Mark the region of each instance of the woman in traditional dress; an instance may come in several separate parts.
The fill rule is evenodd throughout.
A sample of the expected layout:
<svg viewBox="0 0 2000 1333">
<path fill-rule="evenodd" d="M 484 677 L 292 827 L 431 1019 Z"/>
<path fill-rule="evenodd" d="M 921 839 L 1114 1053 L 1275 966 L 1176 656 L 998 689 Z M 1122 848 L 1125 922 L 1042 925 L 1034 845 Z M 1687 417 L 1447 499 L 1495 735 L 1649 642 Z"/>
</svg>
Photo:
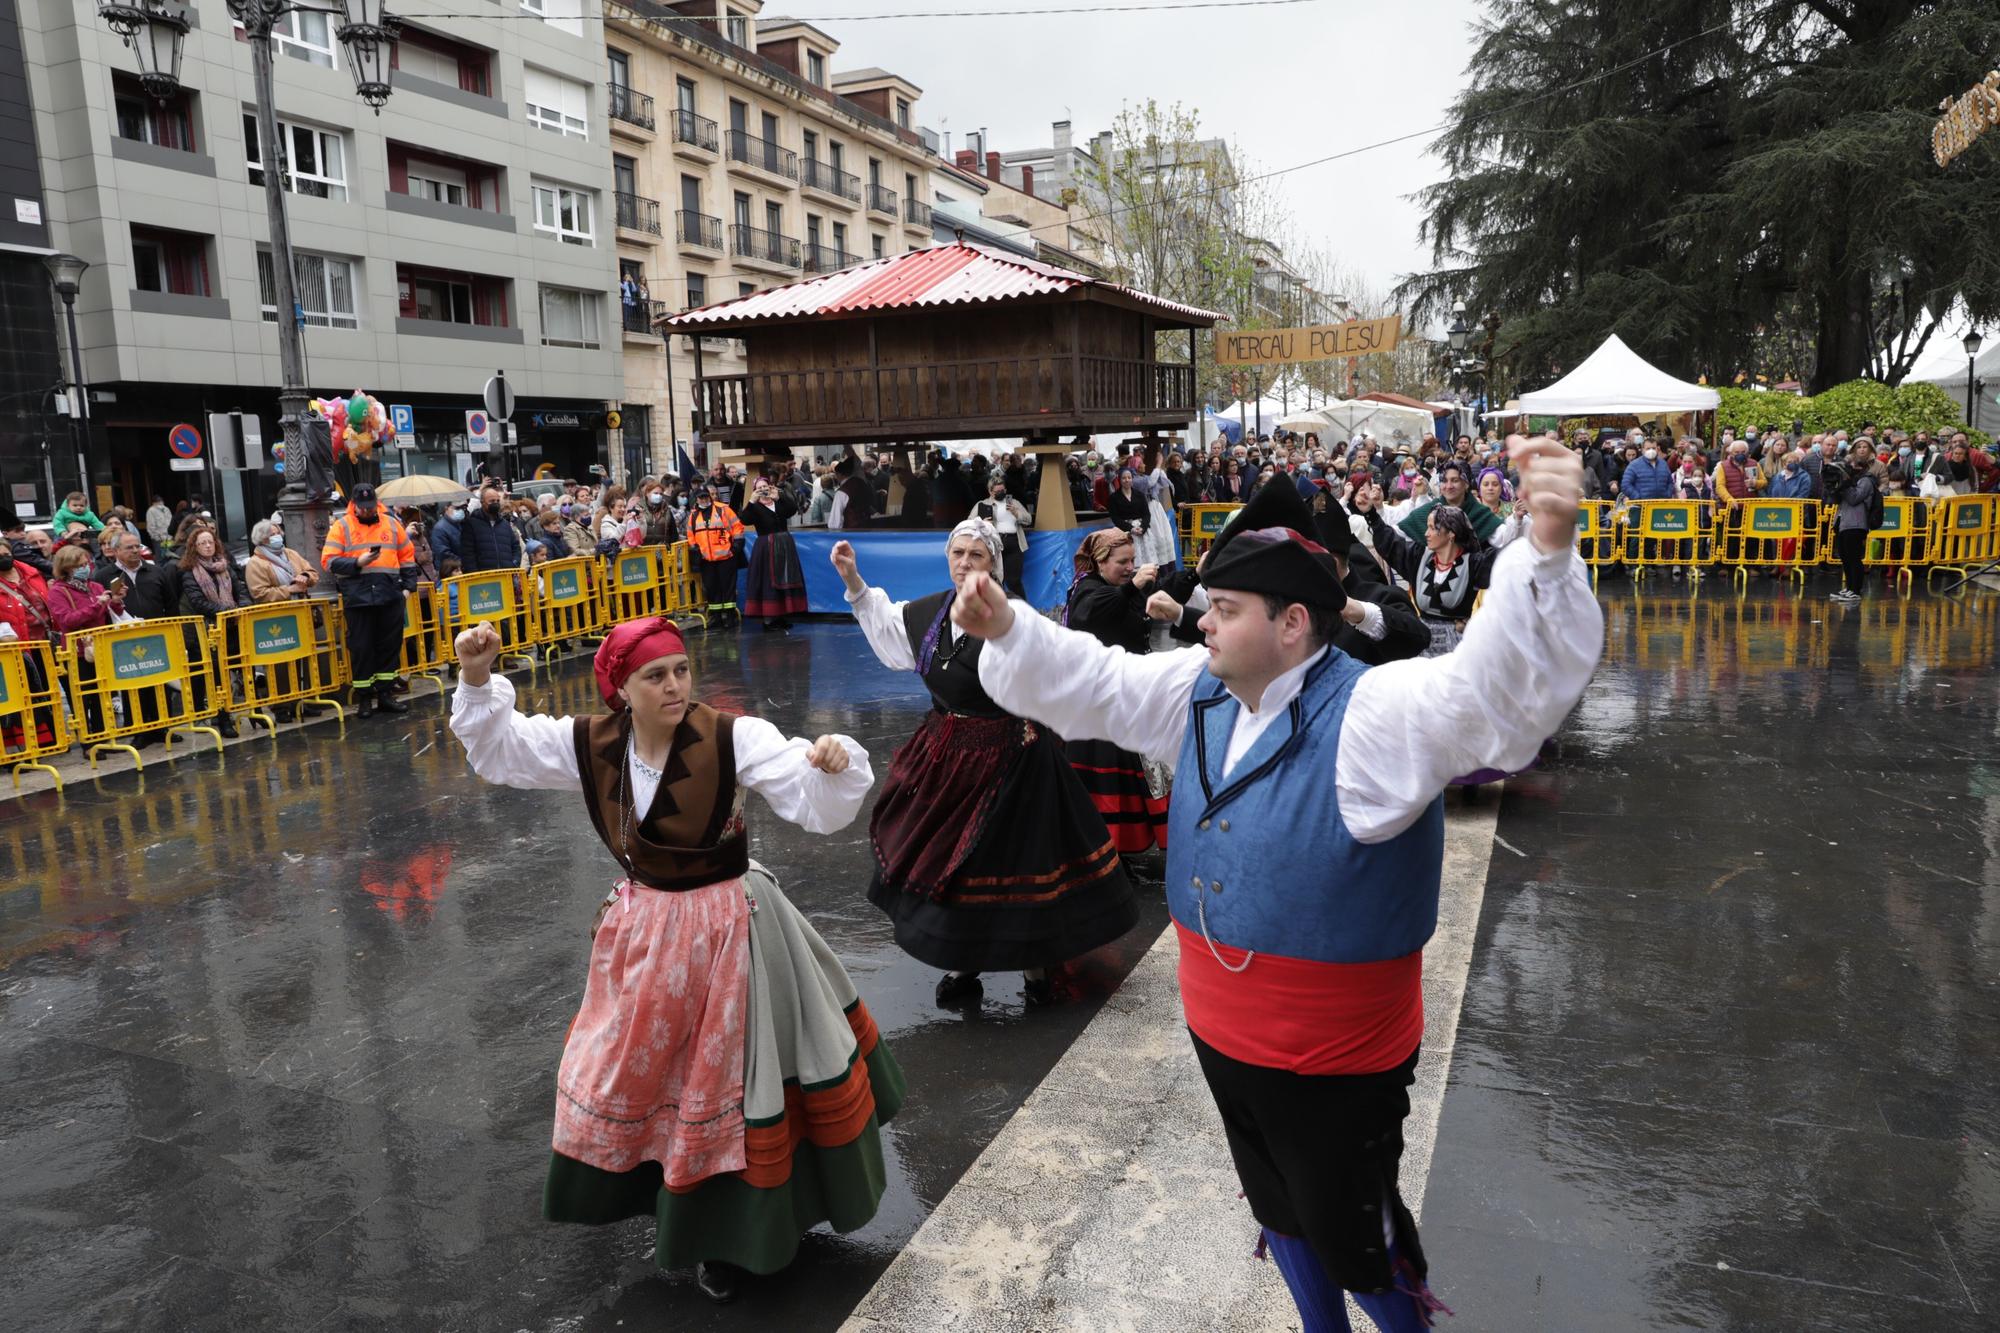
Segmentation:
<svg viewBox="0 0 2000 1333">
<path fill-rule="evenodd" d="M 765 630 L 790 628 L 790 617 L 805 614 L 808 608 L 803 575 L 794 540 L 788 530 L 789 520 L 799 511 L 793 498 L 767 478 L 760 476 L 753 485 L 751 500 L 745 506 L 741 516 L 758 534 L 750 556 L 744 609 L 747 616 L 761 618 Z"/>
<path fill-rule="evenodd" d="M 1142 539 L 1151 523 L 1151 508 L 1147 496 L 1138 490 L 1135 471 L 1128 466 L 1119 469 L 1107 494 L 1105 508 L 1116 528 L 1130 535 L 1136 544 Z"/>
<path fill-rule="evenodd" d="M 1141 655 L 1150 649 L 1150 624 L 1146 612 L 1147 596 L 1156 585 L 1158 571 L 1154 566 L 1135 567 L 1134 543 L 1127 534 L 1108 528 L 1085 537 L 1074 557 L 1075 578 L 1067 597 L 1063 623 L 1091 634 L 1105 645 Z M 1068 740 L 1064 747 L 1074 772 L 1103 819 L 1120 853 L 1129 855 L 1167 846 L 1167 798 L 1152 792 L 1143 758 L 1106 740 Z"/>
<path fill-rule="evenodd" d="M 1499 549 L 1480 542 L 1465 512 L 1455 505 L 1440 503 L 1429 508 L 1422 546 L 1383 519 L 1378 510 L 1380 490 L 1371 484 L 1357 488 L 1351 504 L 1366 516 L 1376 555 L 1409 586 L 1421 616 L 1432 631 L 1432 644 L 1424 656 L 1437 656 L 1455 649 L 1479 592 L 1487 586 Z"/>
<path fill-rule="evenodd" d="M 980 640 L 965 636 L 949 619 L 958 586 L 975 573 L 997 574 L 1003 562 L 998 533 L 984 520 L 968 519 L 951 531 L 946 552 L 953 588 L 910 602 L 896 602 L 862 580 L 850 545 L 839 542 L 831 553 L 849 601 L 878 660 L 892 670 L 916 670 L 932 696 L 933 708 L 895 757 L 871 818 L 870 835 L 878 866 L 868 896 L 893 921 L 897 943 L 915 958 L 946 971 L 935 992 L 941 1006 L 978 999 L 983 971 L 1023 971 L 1029 1003 L 1047 1003 L 1054 995 L 1046 970 L 1120 937 L 1138 922 L 1138 906 L 1112 838 L 1067 761 L 1059 736 L 994 706 L 978 682 Z"/>
<path fill-rule="evenodd" d="M 733 510 L 716 496 L 712 486 L 702 485 L 697 489 L 695 504 L 687 517 L 686 532 L 693 564 L 700 581 L 709 615 L 737 614 L 736 591 L 739 548 L 737 544 L 742 539 L 743 525 Z"/>
<path fill-rule="evenodd" d="M 815 834 L 833 833 L 855 818 L 873 779 L 866 752 L 845 735 L 791 740 L 757 717 L 726 715 L 696 701 L 683 638 L 669 618 L 621 623 L 597 649 L 594 672 L 610 713 L 574 718 L 517 713 L 511 682 L 488 673 L 501 644 L 491 626 L 474 626 L 455 640 L 461 669 L 450 722 L 481 778 L 513 787 L 581 792 L 593 824 L 622 872 L 599 912 L 582 1006 L 569 1032 L 557 1078 L 556 1119 L 543 1210 L 546 1219 L 598 1225 L 640 1215 L 656 1219 L 655 1259 L 662 1268 L 696 1267 L 699 1287 L 717 1302 L 732 1298 L 743 1271 L 772 1274 L 791 1262 L 800 1235 L 822 1221 L 849 1232 L 873 1218 L 886 1182 L 878 1128 L 898 1110 L 903 1077 L 839 961 L 751 855 L 742 809 L 745 790 L 760 793 L 778 815 Z"/>
</svg>

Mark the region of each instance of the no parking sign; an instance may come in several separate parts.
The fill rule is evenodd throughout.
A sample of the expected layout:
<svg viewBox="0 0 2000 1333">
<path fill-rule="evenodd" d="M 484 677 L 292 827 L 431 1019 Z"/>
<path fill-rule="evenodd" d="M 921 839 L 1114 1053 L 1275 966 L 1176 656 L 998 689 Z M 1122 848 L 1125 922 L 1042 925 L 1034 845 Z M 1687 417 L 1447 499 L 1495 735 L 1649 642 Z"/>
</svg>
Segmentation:
<svg viewBox="0 0 2000 1333">
<path fill-rule="evenodd" d="M 194 424 L 180 423 L 170 429 L 168 440 L 171 455 L 169 467 L 174 471 L 201 471 L 205 466 L 200 460 L 203 444 L 202 436 Z"/>
</svg>

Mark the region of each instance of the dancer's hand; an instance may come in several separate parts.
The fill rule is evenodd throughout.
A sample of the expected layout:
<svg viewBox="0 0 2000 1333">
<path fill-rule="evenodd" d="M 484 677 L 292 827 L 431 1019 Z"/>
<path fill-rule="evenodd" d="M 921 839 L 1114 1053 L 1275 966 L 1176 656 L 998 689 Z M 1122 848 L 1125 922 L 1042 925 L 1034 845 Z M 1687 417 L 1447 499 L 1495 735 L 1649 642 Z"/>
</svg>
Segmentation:
<svg viewBox="0 0 2000 1333">
<path fill-rule="evenodd" d="M 850 755 L 839 739 L 831 735 L 820 736 L 812 745 L 806 758 L 813 769 L 832 775 L 846 771 L 850 765 Z"/>
<path fill-rule="evenodd" d="M 1158 564 L 1149 564 L 1139 568 L 1136 572 L 1133 579 L 1133 584 L 1142 590 L 1152 586 L 1156 582 L 1158 575 Z"/>
<path fill-rule="evenodd" d="M 994 639 L 1004 635 L 1013 627 L 1014 613 L 1001 584 L 986 573 L 975 573 L 968 576 L 955 600 L 952 613 L 953 622 L 968 635 L 984 640 Z"/>
<path fill-rule="evenodd" d="M 1509 456 L 1528 485 L 1533 521 L 1531 538 L 1537 549 L 1547 554 L 1575 546 L 1576 517 L 1582 500 L 1583 465 L 1581 457 L 1556 440 L 1544 436 L 1531 438 L 1516 435 L 1508 437 Z"/>
<path fill-rule="evenodd" d="M 1183 605 L 1166 592 L 1153 592 L 1145 604 L 1145 613 L 1151 619 L 1170 624 L 1178 624 L 1184 611 Z"/>
<path fill-rule="evenodd" d="M 460 677 L 465 684 L 477 687 L 487 683 L 492 665 L 501 650 L 501 637 L 490 623 L 479 623 L 460 633 L 453 642 L 460 665 Z"/>
<path fill-rule="evenodd" d="M 836 543 L 830 554 L 831 562 L 840 576 L 848 592 L 857 596 L 865 590 L 866 585 L 859 575 L 855 555 L 851 545 L 846 539 Z"/>
</svg>

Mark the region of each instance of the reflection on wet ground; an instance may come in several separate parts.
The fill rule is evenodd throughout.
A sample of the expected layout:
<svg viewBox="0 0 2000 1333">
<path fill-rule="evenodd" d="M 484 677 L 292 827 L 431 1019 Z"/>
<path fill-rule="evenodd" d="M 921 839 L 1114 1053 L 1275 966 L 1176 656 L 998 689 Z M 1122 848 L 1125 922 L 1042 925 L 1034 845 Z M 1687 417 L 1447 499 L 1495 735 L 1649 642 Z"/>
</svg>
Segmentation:
<svg viewBox="0 0 2000 1333">
<path fill-rule="evenodd" d="M 1607 662 L 1563 736 L 1561 761 L 1508 787 L 1426 1196 L 1425 1243 L 1456 1330 L 1990 1327 L 2000 1308 L 2000 773 L 1995 761 L 2000 702 L 1993 675 L 2000 596 L 1871 598 L 1852 609 L 1756 587 L 1748 597 L 1653 590 L 1636 601 L 1617 583 L 1606 585 Z"/>
<path fill-rule="evenodd" d="M 893 1181 L 878 1218 L 859 1234 L 810 1236 L 795 1266 L 731 1308 L 712 1308 L 683 1276 L 653 1276 L 648 1225 L 559 1229 L 539 1220 L 555 1064 L 583 985 L 588 923 L 613 871 L 577 799 L 485 787 L 469 774 L 436 701 L 419 700 L 407 718 L 352 725 L 344 743 L 327 727 L 89 783 L 0 806 L 0 1327 L 31 1329 L 833 1329 L 917 1225 L 1045 1073 L 1165 923 L 1154 872 L 1142 927 L 1065 978 L 1072 1003 L 1028 1014 L 1015 976 L 991 979 L 977 1014 L 943 1015 L 930 1002 L 936 974 L 901 954 L 864 894 L 871 864 L 864 819 L 834 837 L 811 838 L 751 803 L 754 847 L 845 960 L 910 1078 L 911 1101 L 885 1135 Z M 795 734 L 845 731 L 871 750 L 879 775 L 926 705 L 914 676 L 880 670 L 852 625 L 824 623 L 783 635 L 723 633 L 693 645 L 701 695 L 722 708 L 759 712 Z M 579 712 L 597 704 L 585 662 L 520 685 L 527 706 Z"/>
</svg>

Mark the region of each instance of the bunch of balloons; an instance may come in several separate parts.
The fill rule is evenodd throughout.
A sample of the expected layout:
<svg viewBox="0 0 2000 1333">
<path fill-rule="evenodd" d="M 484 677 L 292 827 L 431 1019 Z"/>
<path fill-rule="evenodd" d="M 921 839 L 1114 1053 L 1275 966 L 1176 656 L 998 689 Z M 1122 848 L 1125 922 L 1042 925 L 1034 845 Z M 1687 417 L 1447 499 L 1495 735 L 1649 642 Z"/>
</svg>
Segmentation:
<svg viewBox="0 0 2000 1333">
<path fill-rule="evenodd" d="M 358 389 L 350 397 L 315 400 L 312 405 L 330 425 L 335 457 L 359 461 L 370 457 L 376 447 L 389 447 L 395 440 L 394 427 L 385 408 L 377 398 Z"/>
</svg>

